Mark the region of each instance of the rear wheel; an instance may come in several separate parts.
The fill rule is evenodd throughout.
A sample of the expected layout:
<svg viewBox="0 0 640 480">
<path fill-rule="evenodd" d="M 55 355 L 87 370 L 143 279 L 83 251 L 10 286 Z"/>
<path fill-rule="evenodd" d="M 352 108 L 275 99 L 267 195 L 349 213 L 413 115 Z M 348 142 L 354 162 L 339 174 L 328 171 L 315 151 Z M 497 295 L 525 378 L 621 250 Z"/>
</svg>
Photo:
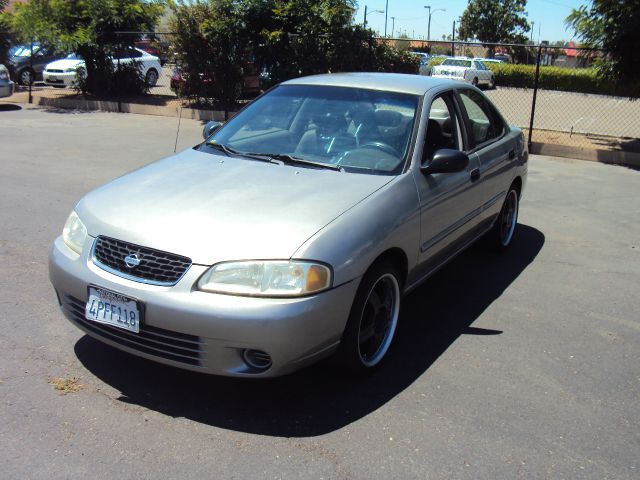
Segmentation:
<svg viewBox="0 0 640 480">
<path fill-rule="evenodd" d="M 494 89 L 495 87 L 495 80 L 493 76 L 493 74 L 490 78 L 489 84 L 488 85 L 488 89 Z"/>
<path fill-rule="evenodd" d="M 475 77 L 474 78 L 472 81 L 472 85 L 477 86 L 478 86 L 478 79 L 479 78 Z"/>
<path fill-rule="evenodd" d="M 488 246 L 493 249 L 499 251 L 504 251 L 508 249 L 512 242 L 516 230 L 519 204 L 519 196 L 518 191 L 513 184 L 509 190 L 505 199 L 501 210 L 492 229 L 488 233 L 486 238 Z"/>
<path fill-rule="evenodd" d="M 393 340 L 399 316 L 401 300 L 401 278 L 396 267 L 389 263 L 383 261 L 373 265 L 365 275 L 358 289 L 340 345 L 338 352 L 338 356 L 342 364 L 352 372 L 361 374 L 372 370 L 382 362 Z"/>
</svg>

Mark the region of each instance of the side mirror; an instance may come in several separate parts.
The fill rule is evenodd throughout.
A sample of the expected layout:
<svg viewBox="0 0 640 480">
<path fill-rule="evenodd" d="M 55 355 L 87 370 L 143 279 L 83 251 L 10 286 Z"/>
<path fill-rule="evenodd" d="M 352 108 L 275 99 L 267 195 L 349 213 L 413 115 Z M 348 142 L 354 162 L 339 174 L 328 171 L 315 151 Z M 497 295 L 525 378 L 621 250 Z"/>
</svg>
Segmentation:
<svg viewBox="0 0 640 480">
<path fill-rule="evenodd" d="M 424 175 L 428 175 L 436 173 L 452 173 L 462 171 L 466 168 L 469 162 L 469 159 L 466 153 L 458 150 L 448 149 L 441 149 L 436 151 L 431 162 L 426 165 L 423 164 L 420 169 Z"/>
<path fill-rule="evenodd" d="M 220 128 L 223 124 L 222 122 L 214 121 L 210 121 L 204 126 L 203 133 L 203 137 L 205 140 L 211 136 L 216 130 Z"/>
</svg>

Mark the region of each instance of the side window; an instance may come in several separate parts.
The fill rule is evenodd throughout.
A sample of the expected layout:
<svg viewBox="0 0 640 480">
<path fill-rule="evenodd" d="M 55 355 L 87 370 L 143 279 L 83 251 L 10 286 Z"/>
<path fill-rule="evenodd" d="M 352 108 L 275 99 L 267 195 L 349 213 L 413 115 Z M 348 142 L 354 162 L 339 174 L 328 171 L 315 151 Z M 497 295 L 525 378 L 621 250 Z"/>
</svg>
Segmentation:
<svg viewBox="0 0 640 480">
<path fill-rule="evenodd" d="M 425 158 L 432 159 L 435 152 L 440 149 L 444 148 L 451 149 L 460 149 L 461 141 L 459 137 L 460 128 L 459 127 L 457 117 L 451 107 L 452 104 L 450 99 L 444 96 L 439 96 L 433 100 L 430 108 L 425 139 Z"/>
<path fill-rule="evenodd" d="M 500 118 L 494 113 L 493 109 L 482 95 L 475 91 L 466 89 L 459 91 L 461 99 L 466 111 L 471 127 L 471 133 L 475 145 L 479 145 L 497 138 L 503 134 L 504 126 Z"/>
</svg>

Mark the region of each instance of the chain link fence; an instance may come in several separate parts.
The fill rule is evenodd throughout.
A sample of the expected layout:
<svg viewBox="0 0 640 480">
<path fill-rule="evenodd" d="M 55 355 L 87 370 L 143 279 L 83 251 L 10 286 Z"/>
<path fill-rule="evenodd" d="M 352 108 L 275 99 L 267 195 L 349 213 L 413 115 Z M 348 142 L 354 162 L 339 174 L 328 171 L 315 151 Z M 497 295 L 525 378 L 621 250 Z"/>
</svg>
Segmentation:
<svg viewBox="0 0 640 480">
<path fill-rule="evenodd" d="M 598 51 L 576 48 L 572 43 L 565 46 L 498 44 L 382 38 L 377 41 L 392 43 L 398 48 L 423 54 L 419 74 L 429 75 L 437 71 L 437 66 L 447 58 L 462 56 L 471 69 L 477 66 L 472 59 L 480 59 L 494 77 L 493 85 L 481 86 L 510 123 L 522 127 L 531 142 L 584 148 L 640 151 L 640 101 L 616 95 L 613 87 L 595 76 L 594 64 L 605 55 Z M 113 53 L 116 69 L 135 61 L 147 85 L 146 92 L 138 95 L 125 94 L 116 87 L 108 98 L 99 98 L 103 109 L 108 104 L 113 111 L 130 111 L 126 105 L 142 105 L 158 109 L 158 114 L 177 115 L 182 108 L 211 109 L 215 102 L 211 97 L 206 86 L 215 79 L 202 77 L 198 82 L 188 82 L 176 60 L 174 34 L 151 32 L 121 32 L 118 36 L 121 50 L 125 44 L 127 55 L 121 51 Z M 45 65 L 72 52 L 58 52 L 39 45 L 35 41 L 33 60 L 17 66 L 8 65 L 15 81 L 19 83 L 15 97 L 33 96 L 38 103 L 46 104 L 48 98 L 73 100 L 87 99 L 79 94 L 77 84 L 71 84 L 58 78 L 69 74 L 58 67 L 53 73 L 44 71 Z M 266 86 L 261 77 L 264 73 L 247 68 L 240 90 L 241 103 L 248 101 Z M 32 83 L 26 82 L 25 68 L 32 72 Z M 472 75 L 465 79 L 474 82 Z M 187 84 L 199 87 L 185 88 Z"/>
</svg>

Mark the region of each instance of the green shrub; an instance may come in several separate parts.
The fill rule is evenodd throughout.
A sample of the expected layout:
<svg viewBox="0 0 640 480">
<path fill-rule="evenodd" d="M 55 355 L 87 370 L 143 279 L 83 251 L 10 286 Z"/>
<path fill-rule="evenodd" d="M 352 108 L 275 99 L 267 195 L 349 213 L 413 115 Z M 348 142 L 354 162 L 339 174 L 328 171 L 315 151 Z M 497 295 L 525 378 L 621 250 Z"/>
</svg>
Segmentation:
<svg viewBox="0 0 640 480">
<path fill-rule="evenodd" d="M 539 88 L 548 90 L 552 90 L 583 93 L 606 94 L 610 95 L 618 93 L 614 85 L 602 79 L 595 68 L 566 68 L 550 66 L 540 66 Z M 535 83 L 535 65 L 486 63 L 488 67 L 493 71 L 496 83 L 498 86 L 521 88 L 533 88 Z"/>
</svg>

